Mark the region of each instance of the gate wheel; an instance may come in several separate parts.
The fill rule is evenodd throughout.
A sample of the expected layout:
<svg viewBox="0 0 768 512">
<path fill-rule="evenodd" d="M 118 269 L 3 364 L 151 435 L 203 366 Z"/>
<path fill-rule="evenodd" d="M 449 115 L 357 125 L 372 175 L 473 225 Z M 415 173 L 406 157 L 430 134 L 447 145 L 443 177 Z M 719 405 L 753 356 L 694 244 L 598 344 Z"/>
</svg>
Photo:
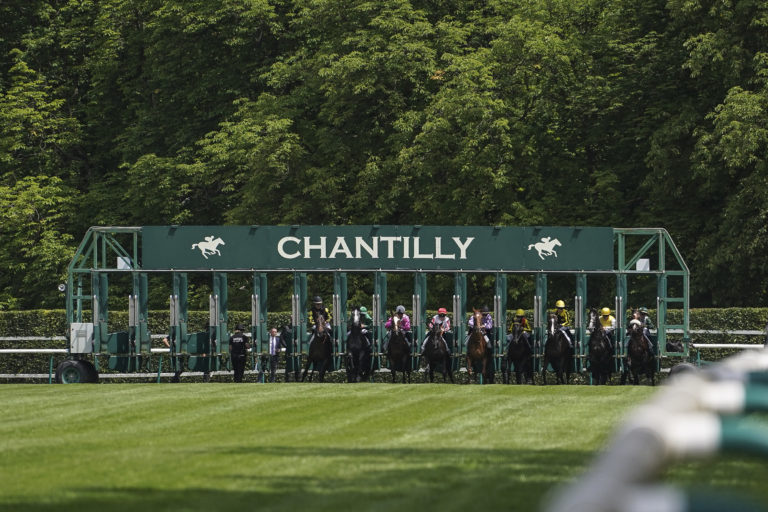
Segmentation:
<svg viewBox="0 0 768 512">
<path fill-rule="evenodd" d="M 91 371 L 87 362 L 75 360 L 66 360 L 59 364 L 57 368 L 55 377 L 57 383 L 69 384 L 74 383 L 84 383 L 93 381 L 93 374 L 95 374 L 95 370 Z"/>
</svg>

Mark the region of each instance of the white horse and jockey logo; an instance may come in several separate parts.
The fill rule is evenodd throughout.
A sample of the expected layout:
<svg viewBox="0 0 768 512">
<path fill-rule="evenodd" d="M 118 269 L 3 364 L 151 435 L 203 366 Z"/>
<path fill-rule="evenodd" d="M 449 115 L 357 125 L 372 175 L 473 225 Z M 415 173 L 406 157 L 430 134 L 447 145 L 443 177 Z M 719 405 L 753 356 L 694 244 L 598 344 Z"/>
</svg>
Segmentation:
<svg viewBox="0 0 768 512">
<path fill-rule="evenodd" d="M 205 241 L 193 244 L 192 243 L 191 250 L 196 248 L 200 249 L 201 253 L 204 258 L 208 259 L 208 256 L 215 254 L 221 256 L 220 251 L 216 248 L 220 245 L 225 245 L 224 241 L 220 237 L 206 236 Z"/>
<path fill-rule="evenodd" d="M 537 251 L 539 256 L 543 261 L 545 258 L 545 256 L 549 256 L 554 255 L 557 259 L 557 254 L 553 247 L 558 246 L 562 246 L 558 239 L 551 239 L 551 237 L 543 237 L 540 242 L 533 244 L 529 245 L 528 248 L 529 252 L 534 247 Z"/>
</svg>

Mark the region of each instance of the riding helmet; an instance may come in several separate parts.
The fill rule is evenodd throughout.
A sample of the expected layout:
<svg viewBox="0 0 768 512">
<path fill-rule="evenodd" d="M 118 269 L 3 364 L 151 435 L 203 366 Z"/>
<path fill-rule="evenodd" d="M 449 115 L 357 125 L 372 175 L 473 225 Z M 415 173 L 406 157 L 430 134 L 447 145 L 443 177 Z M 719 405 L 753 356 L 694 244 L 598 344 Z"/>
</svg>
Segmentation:
<svg viewBox="0 0 768 512">
<path fill-rule="evenodd" d="M 322 304 L 323 302 L 322 298 L 319 296 L 314 296 L 313 301 L 314 304 Z"/>
<path fill-rule="evenodd" d="M 243 324 L 239 323 L 238 322 L 235 329 L 238 331 L 243 331 L 244 329 L 244 328 Z"/>
<path fill-rule="evenodd" d="M 604 316 L 608 316 L 612 313 L 611 312 L 610 308 L 606 307 L 603 307 L 601 311 L 601 315 Z"/>
<path fill-rule="evenodd" d="M 445 315 L 447 312 L 446 308 L 442 307 L 438 309 L 438 314 L 441 315 Z"/>
<path fill-rule="evenodd" d="M 565 308 L 565 304 L 564 301 L 560 300 L 558 300 L 555 305 L 557 309 L 558 308 Z"/>
<path fill-rule="evenodd" d="M 367 313 L 367 308 L 365 306 L 361 306 L 359 309 L 360 312 L 363 313 Z"/>
<path fill-rule="evenodd" d="M 525 315 L 525 311 L 522 309 L 517 309 L 515 314 L 516 314 L 517 317 L 522 317 Z"/>
<path fill-rule="evenodd" d="M 398 305 L 396 309 L 396 313 L 405 313 L 405 307 L 402 305 Z"/>
<path fill-rule="evenodd" d="M 637 309 L 639 310 L 638 311 L 642 313 L 648 314 L 648 309 L 645 307 L 641 307 Z"/>
<path fill-rule="evenodd" d="M 490 311 L 488 306 L 486 305 L 481 309 L 482 313 L 489 313 L 489 311 Z"/>
</svg>

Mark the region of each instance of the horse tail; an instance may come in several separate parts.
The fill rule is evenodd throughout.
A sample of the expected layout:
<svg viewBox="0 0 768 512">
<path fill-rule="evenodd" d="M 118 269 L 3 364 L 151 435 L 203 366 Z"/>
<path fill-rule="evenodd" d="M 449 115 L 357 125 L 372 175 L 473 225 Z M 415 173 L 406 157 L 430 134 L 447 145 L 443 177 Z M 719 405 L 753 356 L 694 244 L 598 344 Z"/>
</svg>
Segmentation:
<svg viewBox="0 0 768 512">
<path fill-rule="evenodd" d="M 536 245 L 535 244 L 531 244 L 528 246 L 528 250 L 532 250 L 530 249 L 532 248 Z"/>
<path fill-rule="evenodd" d="M 193 244 L 192 243 L 191 249 L 195 249 L 198 245 L 197 243 Z"/>
</svg>

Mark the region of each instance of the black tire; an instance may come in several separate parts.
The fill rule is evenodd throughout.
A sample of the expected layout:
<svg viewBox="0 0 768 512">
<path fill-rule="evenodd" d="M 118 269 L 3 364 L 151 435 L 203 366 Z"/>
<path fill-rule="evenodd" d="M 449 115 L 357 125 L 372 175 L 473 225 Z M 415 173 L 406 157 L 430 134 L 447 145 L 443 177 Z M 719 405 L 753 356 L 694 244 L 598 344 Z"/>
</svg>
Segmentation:
<svg viewBox="0 0 768 512">
<path fill-rule="evenodd" d="M 57 383 L 67 384 L 78 383 L 83 383 L 90 382 L 90 371 L 86 365 L 82 361 L 74 360 L 66 360 L 59 364 L 56 370 L 55 379 Z"/>
</svg>

